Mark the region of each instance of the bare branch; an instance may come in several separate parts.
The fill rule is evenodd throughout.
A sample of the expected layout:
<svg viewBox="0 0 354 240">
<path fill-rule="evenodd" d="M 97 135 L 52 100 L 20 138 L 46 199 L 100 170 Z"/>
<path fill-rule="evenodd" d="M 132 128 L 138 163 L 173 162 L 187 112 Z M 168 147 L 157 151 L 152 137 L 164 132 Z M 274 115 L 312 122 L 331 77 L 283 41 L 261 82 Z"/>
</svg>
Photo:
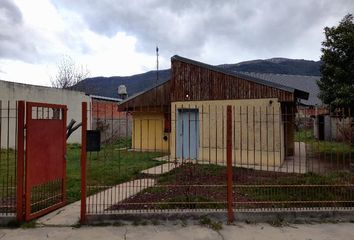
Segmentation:
<svg viewBox="0 0 354 240">
<path fill-rule="evenodd" d="M 74 60 L 69 56 L 65 55 L 58 63 L 57 66 L 57 72 L 53 79 L 52 77 L 51 79 L 51 83 L 53 87 L 58 88 L 70 88 L 89 76 L 89 72 L 87 68 L 82 65 L 80 65 L 76 64 Z"/>
</svg>

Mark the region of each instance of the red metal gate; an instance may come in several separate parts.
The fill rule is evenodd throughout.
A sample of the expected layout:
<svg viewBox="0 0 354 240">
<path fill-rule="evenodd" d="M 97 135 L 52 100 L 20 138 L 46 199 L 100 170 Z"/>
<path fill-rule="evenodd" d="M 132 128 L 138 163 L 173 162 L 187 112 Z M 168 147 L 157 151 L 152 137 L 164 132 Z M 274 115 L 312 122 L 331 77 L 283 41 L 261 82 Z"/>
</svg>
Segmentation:
<svg viewBox="0 0 354 240">
<path fill-rule="evenodd" d="M 24 175 L 24 206 L 20 203 L 25 208 L 20 212 L 24 213 L 25 220 L 27 221 L 45 214 L 64 205 L 66 201 L 66 162 L 65 158 L 66 148 L 66 121 L 67 107 L 64 105 L 28 102 L 26 104 L 26 143 Z M 21 178 L 18 182 L 22 183 Z M 23 165 L 19 162 L 20 167 Z"/>
</svg>

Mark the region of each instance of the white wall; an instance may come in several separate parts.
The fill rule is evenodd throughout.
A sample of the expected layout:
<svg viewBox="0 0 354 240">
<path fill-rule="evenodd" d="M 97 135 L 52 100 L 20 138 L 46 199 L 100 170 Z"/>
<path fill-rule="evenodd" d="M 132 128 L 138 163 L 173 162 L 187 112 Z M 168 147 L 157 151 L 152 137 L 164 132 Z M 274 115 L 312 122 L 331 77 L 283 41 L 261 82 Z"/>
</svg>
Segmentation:
<svg viewBox="0 0 354 240">
<path fill-rule="evenodd" d="M 16 101 L 22 100 L 27 101 L 38 102 L 67 105 L 68 111 L 67 123 L 69 123 L 71 119 L 75 119 L 78 123 L 81 122 L 81 102 L 90 102 L 90 98 L 82 92 L 58 89 L 48 87 L 38 86 L 9 82 L 0 80 L 0 100 L 2 103 L 0 114 L 1 122 L 0 128 L 1 140 L 1 148 L 8 147 L 15 148 L 16 120 Z M 80 143 L 81 139 L 81 127 L 72 134 L 68 140 L 69 143 Z M 10 111 L 8 111 L 8 101 L 10 101 Z M 9 144 L 7 139 L 9 136 Z"/>
</svg>

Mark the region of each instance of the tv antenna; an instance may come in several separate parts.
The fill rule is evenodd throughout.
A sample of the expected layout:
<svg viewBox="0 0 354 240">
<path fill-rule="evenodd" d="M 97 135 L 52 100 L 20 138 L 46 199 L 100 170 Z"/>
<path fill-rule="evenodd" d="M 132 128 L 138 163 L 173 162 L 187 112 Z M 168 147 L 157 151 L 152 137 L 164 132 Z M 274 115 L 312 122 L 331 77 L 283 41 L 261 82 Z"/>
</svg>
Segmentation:
<svg viewBox="0 0 354 240">
<path fill-rule="evenodd" d="M 159 58 L 158 60 L 159 56 L 159 51 L 158 53 L 159 49 L 157 45 L 156 47 L 156 79 L 155 86 L 157 86 L 159 79 Z"/>
</svg>

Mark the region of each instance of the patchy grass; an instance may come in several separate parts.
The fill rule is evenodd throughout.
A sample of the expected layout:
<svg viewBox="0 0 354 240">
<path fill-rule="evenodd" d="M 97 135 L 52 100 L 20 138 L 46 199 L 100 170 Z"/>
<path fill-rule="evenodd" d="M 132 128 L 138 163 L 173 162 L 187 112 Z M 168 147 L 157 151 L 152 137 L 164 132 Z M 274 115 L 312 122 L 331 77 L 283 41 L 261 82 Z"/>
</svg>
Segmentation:
<svg viewBox="0 0 354 240">
<path fill-rule="evenodd" d="M 214 221 L 211 219 L 207 217 L 203 217 L 199 222 L 202 226 L 206 226 L 213 230 L 218 232 L 218 231 L 222 230 L 222 222 L 218 222 Z"/>
<path fill-rule="evenodd" d="M 35 228 L 37 227 L 36 220 L 32 220 L 28 222 L 23 222 L 20 226 L 21 228 L 26 229 L 31 228 Z"/>
<path fill-rule="evenodd" d="M 87 180 L 89 185 L 102 186 L 108 186 L 117 184 L 134 179 L 139 176 L 141 170 L 162 164 L 162 162 L 153 160 L 153 158 L 163 155 L 164 154 L 159 153 L 131 152 L 126 150 L 119 150 L 124 146 L 129 145 L 130 141 L 129 139 L 123 139 L 123 140 L 113 145 L 104 145 L 99 153 L 87 153 Z M 15 190 L 16 178 L 15 180 L 16 152 L 12 149 L 6 150 L 2 149 L 0 153 L 0 199 L 3 201 L 7 201 L 14 202 Z M 68 144 L 67 147 L 67 195 L 69 203 L 80 199 L 81 179 L 80 156 L 81 152 L 81 148 L 79 144 Z M 103 189 L 97 189 L 90 192 L 91 194 Z"/>
<path fill-rule="evenodd" d="M 9 195 L 9 190 L 11 193 L 11 189 L 16 187 L 15 186 L 16 181 L 15 177 L 16 165 L 16 153 L 14 149 L 1 149 L 0 152 L 0 197 L 5 197 Z M 7 185 L 11 188 L 9 189 L 5 189 Z"/>
<path fill-rule="evenodd" d="M 350 170 L 354 173 L 354 168 L 350 165 L 354 163 L 354 147 L 352 147 L 348 144 L 340 142 L 320 141 L 307 142 L 307 150 L 309 158 L 314 162 L 317 161 L 317 166 L 322 167 L 335 169 Z"/>
<path fill-rule="evenodd" d="M 295 132 L 295 141 L 300 142 L 304 142 L 308 144 L 312 147 L 313 150 L 323 153 L 335 154 L 338 153 L 354 153 L 354 147 L 351 147 L 349 143 L 337 141 L 320 141 L 315 139 L 314 135 L 312 130 L 303 130 L 305 131 L 301 131 Z"/>
<path fill-rule="evenodd" d="M 120 148 L 126 148 L 130 149 L 132 145 L 132 139 L 130 138 L 119 138 L 116 143 L 116 146 Z"/>
<path fill-rule="evenodd" d="M 300 131 L 296 131 L 295 134 L 294 138 L 296 142 L 304 142 L 315 141 L 315 139 L 314 135 L 313 130 L 304 130 Z"/>
<path fill-rule="evenodd" d="M 315 139 L 314 135 L 312 130 L 304 130 L 295 133 L 295 141 L 301 142 L 305 142 L 307 145 L 307 150 L 310 157 L 325 162 L 334 164 L 336 166 L 338 165 L 338 161 L 347 165 L 349 165 L 350 161 L 354 164 L 354 147 L 350 145 L 350 143 L 343 142 L 337 141 L 320 141 Z"/>
<path fill-rule="evenodd" d="M 354 147 L 352 147 L 348 144 L 343 142 L 327 141 L 310 141 L 308 142 L 307 142 L 313 151 L 316 151 L 321 153 L 332 154 L 347 154 L 354 153 Z"/>
<path fill-rule="evenodd" d="M 81 188 L 80 183 L 81 185 L 81 180 L 80 155 L 81 147 L 77 144 L 68 144 L 67 147 L 67 172 L 66 170 L 67 178 L 67 194 L 68 202 L 73 202 L 80 199 Z"/>
<path fill-rule="evenodd" d="M 100 152 L 87 153 L 87 184 L 91 186 L 111 186 L 131 180 L 138 177 L 141 171 L 148 168 L 162 164 L 160 161 L 153 160 L 153 158 L 163 155 L 161 153 L 141 152 L 132 152 L 119 149 L 122 147 L 121 143 L 114 145 L 109 145 L 103 146 Z M 80 199 L 80 182 L 81 178 L 80 165 L 80 145 L 68 145 L 67 150 L 67 187 L 68 201 L 72 202 Z M 89 195 L 104 189 L 101 188 L 91 188 Z"/>
</svg>

